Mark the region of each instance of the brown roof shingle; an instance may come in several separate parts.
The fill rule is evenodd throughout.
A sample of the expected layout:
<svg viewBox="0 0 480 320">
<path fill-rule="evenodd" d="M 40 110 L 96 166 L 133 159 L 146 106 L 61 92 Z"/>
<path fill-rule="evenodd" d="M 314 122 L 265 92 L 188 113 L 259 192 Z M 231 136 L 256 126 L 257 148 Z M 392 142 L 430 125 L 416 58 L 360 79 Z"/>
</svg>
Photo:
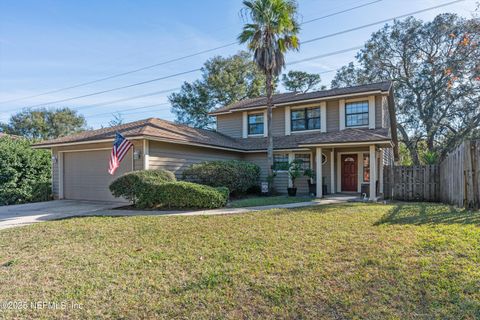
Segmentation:
<svg viewBox="0 0 480 320">
<path fill-rule="evenodd" d="M 375 91 L 388 92 L 392 85 L 391 81 L 383 81 L 385 82 L 374 83 L 363 85 L 326 90 L 304 93 L 294 93 L 290 92 L 286 93 L 276 94 L 272 96 L 273 104 L 289 103 L 293 103 L 302 101 L 306 101 L 314 99 L 327 98 L 341 95 L 356 94 L 367 92 Z M 247 99 L 216 109 L 209 114 L 214 115 L 218 113 L 230 112 L 247 108 L 262 107 L 266 105 L 266 97 L 260 97 L 258 98 Z"/>
<path fill-rule="evenodd" d="M 115 132 L 119 132 L 126 137 L 150 137 L 164 140 L 173 143 L 190 143 L 208 146 L 225 148 L 240 151 L 255 151 L 266 150 L 267 146 L 267 138 L 261 137 L 253 137 L 244 139 L 240 138 L 233 138 L 214 131 L 189 127 L 185 125 L 173 123 L 169 121 L 153 118 L 137 121 L 113 127 L 87 131 L 80 133 L 56 139 L 41 142 L 35 145 L 37 147 L 46 147 L 78 142 L 95 142 L 99 140 L 114 139 Z M 336 132 L 320 133 L 305 133 L 274 137 L 274 145 L 275 149 L 290 149 L 297 148 L 302 145 L 321 144 L 333 144 L 337 143 L 371 141 L 370 142 L 391 140 L 388 129 L 363 129 L 348 129 Z"/>
</svg>

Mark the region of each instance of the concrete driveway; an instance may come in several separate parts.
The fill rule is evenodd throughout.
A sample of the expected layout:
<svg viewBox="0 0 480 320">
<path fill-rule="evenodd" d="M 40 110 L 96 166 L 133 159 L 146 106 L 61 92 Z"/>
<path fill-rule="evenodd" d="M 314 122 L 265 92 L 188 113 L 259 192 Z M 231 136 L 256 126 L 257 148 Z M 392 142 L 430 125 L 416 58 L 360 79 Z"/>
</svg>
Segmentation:
<svg viewBox="0 0 480 320">
<path fill-rule="evenodd" d="M 87 201 L 75 200 L 56 200 L 54 201 L 42 202 L 26 204 L 5 206 L 0 206 L 0 229 L 3 229 L 28 224 L 50 220 L 82 215 L 88 215 L 100 210 L 106 210 L 122 206 L 126 203 L 112 202 Z"/>
</svg>

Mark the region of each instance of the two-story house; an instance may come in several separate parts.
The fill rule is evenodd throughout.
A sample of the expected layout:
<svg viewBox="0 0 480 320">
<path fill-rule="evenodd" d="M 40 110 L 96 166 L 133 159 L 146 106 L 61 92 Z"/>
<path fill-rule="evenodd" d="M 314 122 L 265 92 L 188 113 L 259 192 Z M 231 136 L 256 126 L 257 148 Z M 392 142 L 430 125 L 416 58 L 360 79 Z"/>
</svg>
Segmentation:
<svg viewBox="0 0 480 320">
<path fill-rule="evenodd" d="M 250 161 L 259 165 L 262 172 L 262 181 L 267 179 L 267 114 L 265 97 L 245 100 L 216 110 L 210 114 L 216 117 L 217 131 L 198 129 L 155 118 L 151 118 L 114 127 L 89 131 L 40 143 L 35 147 L 52 149 L 53 193 L 57 199 L 114 200 L 108 189 L 110 182 L 120 175 L 131 170 L 163 168 L 172 171 L 179 177 L 185 168 L 194 163 L 210 160 L 231 159 Z M 330 193 L 348 192 L 357 193 L 367 189 L 372 200 L 383 194 L 383 166 L 392 163 L 397 153 L 395 109 L 391 82 L 383 82 L 365 85 L 306 93 L 288 93 L 278 94 L 273 97 L 272 132 L 274 144 L 274 168 L 283 168 L 282 164 L 301 158 L 303 168 L 315 171 L 316 197 L 322 197 L 325 192 Z M 109 155 L 114 135 L 118 131 L 135 144 L 114 176 L 110 176 L 107 171 Z M 279 171 L 274 181 L 275 190 L 285 193 L 290 183 L 287 172 Z M 299 193 L 308 193 L 308 177 L 302 177 L 298 183 Z"/>
</svg>

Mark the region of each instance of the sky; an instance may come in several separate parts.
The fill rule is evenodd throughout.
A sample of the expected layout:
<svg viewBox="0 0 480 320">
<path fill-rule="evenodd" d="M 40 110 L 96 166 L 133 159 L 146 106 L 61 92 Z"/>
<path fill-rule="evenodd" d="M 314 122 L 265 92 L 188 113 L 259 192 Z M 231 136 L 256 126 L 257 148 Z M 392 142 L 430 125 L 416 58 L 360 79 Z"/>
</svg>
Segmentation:
<svg viewBox="0 0 480 320">
<path fill-rule="evenodd" d="M 125 122 L 154 117 L 173 120 L 167 96 L 178 89 L 184 81 L 193 81 L 200 76 L 199 71 L 184 73 L 200 68 L 206 60 L 216 55 L 228 56 L 246 48 L 238 44 L 134 73 L 58 92 L 53 91 L 163 62 L 235 42 L 244 22 L 240 13 L 242 0 L 190 0 L 174 1 L 142 0 L 0 0 L 0 122 L 7 121 L 11 115 L 25 108 L 39 108 L 41 103 L 49 107 L 71 107 L 85 116 L 89 127 L 94 128 L 106 126 L 116 112 L 120 112 Z M 298 4 L 300 21 L 307 21 L 358 6 L 364 7 L 304 24 L 300 33 L 300 42 L 449 2 L 453 0 L 299 0 Z M 363 45 L 382 24 L 303 44 L 298 52 L 287 53 L 286 59 L 288 63 Z M 322 75 L 322 83 L 328 86 L 335 74 L 335 70 L 353 60 L 358 49 L 290 65 L 284 71 L 301 70 Z M 425 21 L 433 19 L 438 13 L 453 12 L 471 19 L 476 0 L 465 0 L 454 4 L 414 15 Z M 183 74 L 123 89 L 62 102 L 54 102 L 172 75 Z M 45 92 L 52 92 L 44 95 L 28 98 Z M 127 101 L 110 103 L 122 99 Z"/>
</svg>

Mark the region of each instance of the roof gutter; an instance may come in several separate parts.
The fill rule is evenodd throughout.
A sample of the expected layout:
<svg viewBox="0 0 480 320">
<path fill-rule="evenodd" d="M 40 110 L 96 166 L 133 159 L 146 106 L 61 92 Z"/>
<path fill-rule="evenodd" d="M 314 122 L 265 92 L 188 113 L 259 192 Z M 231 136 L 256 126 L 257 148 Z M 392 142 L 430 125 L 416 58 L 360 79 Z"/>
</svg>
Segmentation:
<svg viewBox="0 0 480 320">
<path fill-rule="evenodd" d="M 378 140 L 376 141 L 372 141 L 352 142 L 346 142 L 340 143 L 336 142 L 328 143 L 319 143 L 303 144 L 299 144 L 299 147 L 335 147 L 356 146 L 363 146 L 375 144 L 386 144 L 392 146 L 394 145 L 391 140 Z"/>
</svg>

